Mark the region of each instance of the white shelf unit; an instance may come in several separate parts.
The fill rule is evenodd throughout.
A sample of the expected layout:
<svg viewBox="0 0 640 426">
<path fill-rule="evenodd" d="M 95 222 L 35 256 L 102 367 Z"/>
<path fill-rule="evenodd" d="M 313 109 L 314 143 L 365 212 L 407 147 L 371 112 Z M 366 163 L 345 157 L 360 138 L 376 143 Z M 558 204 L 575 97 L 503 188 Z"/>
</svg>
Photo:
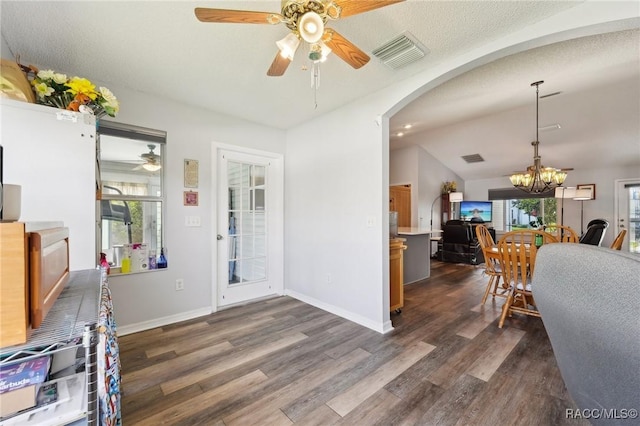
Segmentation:
<svg viewBox="0 0 640 426">
<path fill-rule="evenodd" d="M 98 424 L 97 353 L 98 336 L 97 331 L 98 314 L 101 297 L 102 279 L 100 270 L 84 270 L 71 272 L 69 281 L 39 328 L 33 331 L 28 341 L 24 344 L 0 349 L 0 366 L 24 361 L 44 355 L 49 355 L 66 350 L 77 350 L 79 346 L 84 348 L 85 362 L 85 372 L 71 375 L 59 379 L 59 389 L 67 390 L 69 398 L 60 395 L 58 401 L 49 405 L 24 411 L 12 416 L 0 419 L 0 426 L 25 425 L 64 425 L 83 419 L 91 426 Z"/>
</svg>

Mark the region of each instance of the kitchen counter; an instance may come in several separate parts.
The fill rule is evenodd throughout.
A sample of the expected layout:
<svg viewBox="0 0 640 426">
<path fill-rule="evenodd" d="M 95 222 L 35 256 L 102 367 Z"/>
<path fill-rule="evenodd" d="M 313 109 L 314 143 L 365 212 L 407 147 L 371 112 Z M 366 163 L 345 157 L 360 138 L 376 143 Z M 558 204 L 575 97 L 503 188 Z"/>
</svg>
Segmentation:
<svg viewBox="0 0 640 426">
<path fill-rule="evenodd" d="M 398 227 L 398 235 L 406 239 L 405 245 L 407 246 L 403 257 L 404 283 L 408 284 L 428 278 L 430 276 L 431 244 L 431 236 L 434 234 L 440 234 L 443 230 L 434 230 L 426 228 L 410 227 Z"/>
<path fill-rule="evenodd" d="M 425 228 L 411 227 L 399 227 L 398 230 L 398 234 L 401 235 L 429 235 L 437 233 L 441 233 L 444 231 L 440 230 L 434 230 Z"/>
</svg>

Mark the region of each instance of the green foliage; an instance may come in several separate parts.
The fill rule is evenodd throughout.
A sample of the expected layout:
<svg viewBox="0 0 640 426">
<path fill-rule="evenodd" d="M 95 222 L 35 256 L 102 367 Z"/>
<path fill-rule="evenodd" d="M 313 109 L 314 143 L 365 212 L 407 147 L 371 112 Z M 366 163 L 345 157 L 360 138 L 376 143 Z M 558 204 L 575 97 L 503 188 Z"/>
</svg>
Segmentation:
<svg viewBox="0 0 640 426">
<path fill-rule="evenodd" d="M 512 207 L 514 207 L 524 212 L 528 215 L 529 226 L 534 227 L 538 227 L 546 224 L 547 225 L 555 224 L 557 221 L 557 200 L 553 197 L 541 199 L 537 198 L 511 200 Z M 540 215 L 541 211 L 544 215 Z"/>
<path fill-rule="evenodd" d="M 128 201 L 131 216 L 133 225 L 132 226 L 132 243 L 139 243 L 143 242 L 143 219 L 142 202 L 138 201 Z"/>
<path fill-rule="evenodd" d="M 553 197 L 544 199 L 544 224 L 548 225 L 557 224 L 558 220 L 557 209 L 557 199 Z"/>
</svg>

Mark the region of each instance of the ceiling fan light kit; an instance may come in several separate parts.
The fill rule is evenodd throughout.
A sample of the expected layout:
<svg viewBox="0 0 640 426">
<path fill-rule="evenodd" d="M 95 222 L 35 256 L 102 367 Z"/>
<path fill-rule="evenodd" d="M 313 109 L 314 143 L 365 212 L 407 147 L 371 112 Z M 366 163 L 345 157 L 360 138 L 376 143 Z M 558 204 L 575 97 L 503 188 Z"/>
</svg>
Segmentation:
<svg viewBox="0 0 640 426">
<path fill-rule="evenodd" d="M 146 163 L 142 166 L 145 170 L 153 172 L 157 171 L 161 169 L 161 165 L 160 164 Z"/>
<path fill-rule="evenodd" d="M 312 44 L 318 42 L 321 38 L 324 32 L 324 23 L 322 18 L 316 13 L 312 11 L 306 13 L 300 18 L 297 27 L 301 37 L 308 43 Z"/>
<path fill-rule="evenodd" d="M 539 143 L 538 131 L 539 127 L 538 119 L 539 111 L 538 105 L 539 99 L 539 85 L 544 83 L 544 81 L 537 81 L 530 85 L 536 87 L 536 139 L 531 143 L 534 148 L 534 164 L 527 167 L 526 171 L 514 173 L 510 176 L 510 180 L 513 186 L 528 193 L 540 194 L 552 191 L 563 184 L 567 176 L 566 170 L 572 169 L 558 169 L 550 167 L 544 167 L 541 162 L 541 158 L 538 151 Z"/>
<path fill-rule="evenodd" d="M 140 158 L 146 161 L 140 166 L 145 170 L 153 172 L 160 170 L 162 166 L 159 161 L 160 157 L 158 154 L 154 153 L 154 150 L 156 146 L 152 144 L 148 144 L 149 152 L 141 154 Z"/>
<path fill-rule="evenodd" d="M 280 51 L 281 56 L 286 59 L 292 60 L 297 49 L 298 49 L 300 42 L 299 38 L 293 33 L 290 33 L 282 39 L 276 42 L 276 44 Z"/>
</svg>

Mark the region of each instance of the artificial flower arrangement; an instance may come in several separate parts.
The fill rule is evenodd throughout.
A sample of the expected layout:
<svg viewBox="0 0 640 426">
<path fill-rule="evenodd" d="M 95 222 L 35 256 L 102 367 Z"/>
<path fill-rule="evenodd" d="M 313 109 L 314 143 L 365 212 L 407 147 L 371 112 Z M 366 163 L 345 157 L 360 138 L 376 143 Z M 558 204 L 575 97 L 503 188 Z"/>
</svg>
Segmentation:
<svg viewBox="0 0 640 426">
<path fill-rule="evenodd" d="M 457 188 L 457 184 L 456 181 L 444 181 L 441 188 L 441 193 L 444 194 L 448 193 L 455 192 Z"/>
<path fill-rule="evenodd" d="M 94 114 L 98 117 L 106 115 L 115 117 L 119 110 L 119 102 L 112 92 L 104 86 L 96 89 L 95 85 L 85 78 L 76 77 L 68 78 L 67 75 L 48 70 L 39 71 L 33 67 L 29 67 L 35 74 L 31 82 L 36 96 L 36 103 L 68 110 Z"/>
</svg>

